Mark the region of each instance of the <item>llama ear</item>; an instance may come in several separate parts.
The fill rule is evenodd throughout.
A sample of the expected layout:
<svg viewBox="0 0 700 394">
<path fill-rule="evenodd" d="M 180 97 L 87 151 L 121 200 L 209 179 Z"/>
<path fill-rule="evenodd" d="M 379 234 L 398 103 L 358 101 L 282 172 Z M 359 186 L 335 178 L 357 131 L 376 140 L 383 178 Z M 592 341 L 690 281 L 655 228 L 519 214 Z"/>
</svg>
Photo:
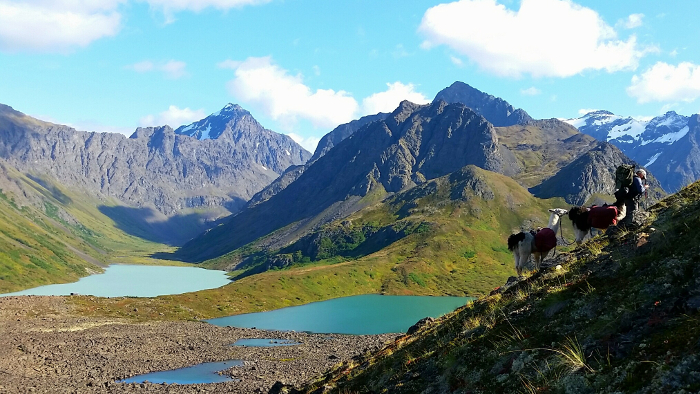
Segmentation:
<svg viewBox="0 0 700 394">
<path fill-rule="evenodd" d="M 547 211 L 551 212 L 555 212 L 555 210 L 554 209 L 550 209 Z"/>
</svg>

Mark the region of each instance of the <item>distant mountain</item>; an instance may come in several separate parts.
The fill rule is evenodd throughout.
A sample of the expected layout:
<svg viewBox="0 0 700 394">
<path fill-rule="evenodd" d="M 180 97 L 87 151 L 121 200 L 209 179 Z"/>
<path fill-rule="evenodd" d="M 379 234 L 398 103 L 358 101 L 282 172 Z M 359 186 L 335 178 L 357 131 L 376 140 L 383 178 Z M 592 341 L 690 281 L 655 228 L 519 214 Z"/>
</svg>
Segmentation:
<svg viewBox="0 0 700 394">
<path fill-rule="evenodd" d="M 249 161 L 261 165 L 266 171 L 270 170 L 278 174 L 282 173 L 291 165 L 299 165 L 307 162 L 311 155 L 288 136 L 266 129 L 256 121 L 249 112 L 238 105 L 229 103 L 222 109 L 196 122 L 176 128 L 175 134 L 193 137 L 201 141 L 208 140 L 216 140 L 217 144 L 224 145 L 235 159 L 244 162 Z"/>
<path fill-rule="evenodd" d="M 231 105 L 195 124 L 190 130 L 194 136 L 203 137 L 202 127 L 209 131 L 207 139 L 199 139 L 175 133 L 169 126 L 138 128 L 129 139 L 120 134 L 77 131 L 69 127 L 43 122 L 25 115 L 7 106 L 0 105 L 0 157 L 22 172 L 36 176 L 47 176 L 64 185 L 104 200 L 114 198 L 127 206 L 155 210 L 148 214 L 141 211 L 131 216 L 136 220 L 158 220 L 181 213 L 209 220 L 237 210 L 257 192 L 275 179 L 289 166 L 303 164 L 311 155 L 288 137 L 265 129 L 246 111 L 237 106 Z M 128 210 L 111 208 L 106 204 L 105 209 L 118 219 L 128 216 Z M 183 234 L 168 242 L 182 242 L 197 233 Z M 193 225 L 191 231 L 200 231 L 205 229 Z M 213 210 L 214 216 L 205 213 L 201 210 Z"/>
<path fill-rule="evenodd" d="M 433 102 L 444 101 L 450 104 L 461 103 L 470 108 L 485 118 L 496 127 L 524 124 L 533 119 L 522 109 L 516 109 L 506 101 L 480 91 L 465 83 L 457 81 L 437 94 Z M 373 121 L 385 119 L 390 114 L 380 113 L 373 115 L 369 115 L 340 126 L 324 136 L 319 143 L 310 162 L 315 161 L 344 139 L 350 136 L 361 127 Z"/>
<path fill-rule="evenodd" d="M 530 190 L 535 196 L 542 198 L 562 197 L 571 204 L 580 205 L 587 203 L 592 203 L 591 198 L 602 196 L 611 196 L 615 191 L 615 169 L 622 164 L 636 164 L 612 144 L 601 142 L 598 146 L 590 150 L 560 170 L 553 176 Z M 647 174 L 647 182 L 650 186 L 646 203 L 650 204 L 659 200 L 666 194 L 650 170 Z"/>
<path fill-rule="evenodd" d="M 533 119 L 523 109 L 516 109 L 503 99 L 487 94 L 476 89 L 465 83 L 457 81 L 437 94 L 434 101 L 441 100 L 451 103 L 462 103 L 484 117 L 496 127 L 509 126 L 520 124 L 524 124 Z"/>
<path fill-rule="evenodd" d="M 295 181 L 267 200 L 244 210 L 231 218 L 228 222 L 189 242 L 179 251 L 178 256 L 188 260 L 199 261 L 222 255 L 283 227 L 286 229 L 279 233 L 277 243 L 291 242 L 314 227 L 356 211 L 376 198 L 404 190 L 433 178 L 442 176 L 470 164 L 492 171 L 510 175 L 519 171 L 519 167 L 507 149 L 499 144 L 493 126 L 485 119 L 462 104 L 449 104 L 439 100 L 429 105 L 421 106 L 405 101 L 385 119 L 369 123 L 334 147 L 305 170 Z"/>
<path fill-rule="evenodd" d="M 454 83 L 449 87 L 444 89 L 436 95 L 435 101 L 444 101 L 448 103 L 462 103 L 484 117 L 495 126 L 510 126 L 518 124 L 525 124 L 533 120 L 523 109 L 516 109 L 504 100 L 482 92 L 460 81 Z M 250 204 L 256 204 L 263 200 L 267 199 L 281 190 L 302 174 L 306 167 L 320 158 L 341 141 L 347 138 L 366 124 L 379 120 L 385 119 L 390 115 L 385 113 L 380 113 L 373 115 L 369 115 L 339 126 L 322 137 L 312 157 L 305 167 L 299 168 L 285 174 L 272 183 L 257 195 L 252 198 Z"/>
<path fill-rule="evenodd" d="M 659 178 L 663 177 L 666 190 L 675 191 L 681 187 L 700 179 L 700 114 L 690 116 L 686 127 L 677 132 L 672 138 L 679 137 L 679 139 L 671 145 L 672 149 L 668 149 L 658 155 L 649 167 L 655 172 Z"/>
<path fill-rule="evenodd" d="M 391 114 L 385 113 L 377 113 L 379 114 L 365 116 L 345 124 L 340 125 L 333 130 L 322 137 L 312 157 L 308 162 L 311 163 L 317 160 L 328 152 L 332 148 L 339 143 L 367 124 L 377 120 L 382 120 L 387 118 Z"/>
<path fill-rule="evenodd" d="M 608 111 L 593 111 L 579 118 L 565 120 L 583 132 L 601 141 L 610 142 L 619 148 L 629 157 L 655 173 L 664 189 L 671 191 L 675 190 L 700 178 L 700 174 L 697 163 L 700 163 L 700 155 L 692 149 L 693 142 L 698 140 L 691 132 L 691 117 L 682 116 L 672 111 L 660 116 L 650 119 L 640 119 L 618 116 Z"/>
</svg>

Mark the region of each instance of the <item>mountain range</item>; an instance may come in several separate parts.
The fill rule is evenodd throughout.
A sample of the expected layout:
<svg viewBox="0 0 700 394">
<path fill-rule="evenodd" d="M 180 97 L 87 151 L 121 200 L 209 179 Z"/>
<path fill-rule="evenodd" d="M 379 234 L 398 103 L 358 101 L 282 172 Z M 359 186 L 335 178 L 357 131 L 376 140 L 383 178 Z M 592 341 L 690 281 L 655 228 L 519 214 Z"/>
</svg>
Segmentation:
<svg viewBox="0 0 700 394">
<path fill-rule="evenodd" d="M 683 116 L 671 111 L 651 119 L 641 119 L 619 116 L 607 111 L 600 110 L 587 113 L 582 117 L 564 120 L 583 132 L 601 141 L 607 141 L 621 149 L 623 153 L 654 173 L 666 191 L 675 191 L 700 178 L 700 127 L 698 127 L 700 115 Z"/>
<path fill-rule="evenodd" d="M 614 190 L 614 171 L 618 164 L 632 162 L 612 145 L 582 134 L 574 127 L 557 119 L 534 120 L 522 110 L 517 110 L 502 100 L 481 92 L 463 83 L 457 82 L 436 96 L 457 100 L 463 99 L 504 126 L 496 128 L 490 120 L 460 101 L 450 104 L 438 98 L 430 104 L 421 106 L 404 101 L 392 114 L 379 114 L 339 126 L 325 137 L 310 162 L 303 166 L 292 168 L 251 200 L 247 207 L 218 226 L 185 244 L 173 257 L 189 261 L 201 261 L 219 257 L 255 241 L 249 252 L 235 253 L 229 258 L 219 258 L 214 265 L 226 268 L 260 266 L 261 260 L 253 263 L 250 258 L 288 253 L 283 248 L 313 234 L 323 233 L 324 225 L 333 226 L 346 218 L 391 196 L 472 165 L 511 177 L 530 189 L 535 196 L 546 198 L 564 197 L 569 204 L 606 201 Z M 653 201 L 663 195 L 663 191 L 650 173 Z M 601 160 L 592 160 L 595 151 L 606 153 Z M 267 266 L 274 266 L 276 257 L 268 257 Z M 567 176 L 556 177 L 563 168 Z M 371 235 L 363 231 L 363 237 Z"/>
<path fill-rule="evenodd" d="M 200 121 L 180 128 L 176 132 L 168 126 L 139 128 L 128 138 L 120 134 L 85 132 L 35 119 L 3 105 L 0 109 L 0 157 L 21 172 L 38 177 L 49 177 L 62 185 L 73 188 L 104 201 L 111 199 L 121 206 L 115 207 L 105 204 L 105 213 L 119 221 L 129 216 L 132 221 L 141 221 L 141 227 L 148 231 L 154 229 L 148 222 L 161 222 L 178 215 L 191 215 L 193 231 L 174 238 L 166 234 L 154 234 L 154 240 L 176 244 L 181 243 L 214 224 L 216 219 L 239 210 L 253 195 L 279 176 L 287 167 L 304 163 L 312 156 L 287 136 L 263 128 L 249 113 L 238 106 L 230 105 Z"/>
<path fill-rule="evenodd" d="M 72 201 L 90 202 L 120 230 L 147 241 L 183 246 L 174 252 L 156 253 L 153 257 L 205 263 L 207 267 L 227 268 L 240 277 L 290 265 L 368 257 L 384 249 L 384 255 L 400 259 L 416 239 L 433 246 L 447 229 L 469 232 L 463 222 L 442 216 L 447 208 L 468 216 L 487 229 L 480 236 L 497 240 L 527 224 L 540 224 L 546 220 L 546 205 L 582 204 L 609 200 L 614 184 L 613 174 L 617 164 L 632 162 L 616 146 L 581 133 L 567 122 L 555 119 L 537 120 L 504 101 L 458 81 L 437 94 L 432 104 L 419 105 L 404 101 L 392 112 L 367 116 L 340 126 L 323 137 L 313 156 L 285 136 L 263 128 L 246 109 L 232 103 L 203 119 L 174 129 L 167 126 L 138 128 L 130 138 L 113 134 L 84 132 L 34 119 L 5 106 L 0 109 L 0 157 L 7 165 L 43 188 L 41 193 L 69 188 Z M 510 257 L 469 236 L 469 253 L 492 259 L 492 267 L 500 267 Z M 53 203 L 60 215 L 79 223 L 73 203 Z M 653 200 L 664 193 L 650 172 Z M 507 272 L 494 268 L 493 283 L 501 279 Z M 425 252 L 423 259 L 439 259 L 442 253 Z M 41 196 L 35 196 L 34 207 L 43 211 Z M 520 194 L 554 200 L 513 198 Z M 520 186 L 506 185 L 502 177 L 510 178 Z M 22 191 L 14 191 L 11 198 L 21 199 Z M 461 259 L 449 252 L 450 259 Z"/>
</svg>

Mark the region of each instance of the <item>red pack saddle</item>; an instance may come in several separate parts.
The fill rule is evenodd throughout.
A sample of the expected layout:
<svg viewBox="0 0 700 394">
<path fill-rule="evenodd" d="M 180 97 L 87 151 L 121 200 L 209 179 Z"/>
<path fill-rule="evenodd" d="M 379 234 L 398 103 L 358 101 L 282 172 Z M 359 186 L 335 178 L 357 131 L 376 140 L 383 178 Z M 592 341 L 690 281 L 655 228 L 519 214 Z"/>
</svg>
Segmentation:
<svg viewBox="0 0 700 394">
<path fill-rule="evenodd" d="M 616 218 L 618 214 L 618 209 L 614 206 L 609 206 L 606 205 L 602 206 L 592 206 L 589 211 L 588 216 L 588 222 L 591 227 L 602 229 L 606 229 L 612 225 L 617 225 L 617 221 Z"/>
</svg>

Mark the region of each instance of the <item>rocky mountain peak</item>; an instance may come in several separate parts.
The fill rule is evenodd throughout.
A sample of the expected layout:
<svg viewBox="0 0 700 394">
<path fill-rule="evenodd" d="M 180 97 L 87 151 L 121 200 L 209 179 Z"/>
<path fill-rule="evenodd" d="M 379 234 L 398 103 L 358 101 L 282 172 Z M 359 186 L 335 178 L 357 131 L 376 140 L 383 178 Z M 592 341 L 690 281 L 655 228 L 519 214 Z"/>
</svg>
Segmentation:
<svg viewBox="0 0 700 394">
<path fill-rule="evenodd" d="M 515 108 L 503 99 L 488 94 L 480 91 L 463 82 L 457 81 L 451 85 L 438 93 L 433 101 L 443 100 L 448 103 L 462 103 L 476 112 L 497 127 L 511 126 L 517 124 L 523 124 L 529 121 L 533 120 L 524 110 Z"/>
<path fill-rule="evenodd" d="M 597 110 L 586 113 L 584 116 L 587 117 L 597 117 L 614 116 L 615 114 L 609 111 L 605 110 Z"/>
<path fill-rule="evenodd" d="M 238 130 L 248 130 L 262 128 L 249 112 L 237 104 L 229 103 L 220 110 L 211 114 L 205 118 L 187 125 L 180 126 L 175 131 L 176 134 L 191 136 L 200 140 L 211 139 L 216 139 L 223 135 L 227 129 L 237 129 L 237 125 L 240 123 L 242 127 L 238 127 Z"/>
</svg>

